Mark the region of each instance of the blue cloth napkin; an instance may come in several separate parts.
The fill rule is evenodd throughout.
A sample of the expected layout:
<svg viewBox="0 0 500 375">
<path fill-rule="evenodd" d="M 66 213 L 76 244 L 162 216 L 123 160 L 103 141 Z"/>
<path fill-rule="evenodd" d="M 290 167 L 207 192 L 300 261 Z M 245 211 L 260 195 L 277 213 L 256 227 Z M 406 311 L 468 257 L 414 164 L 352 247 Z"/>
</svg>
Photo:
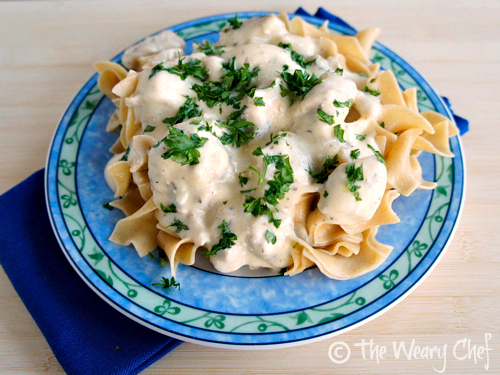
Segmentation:
<svg viewBox="0 0 500 375">
<path fill-rule="evenodd" d="M 80 375 L 95 374 L 137 374 L 183 342 L 163 335 L 140 325 L 117 311 L 106 303 L 85 284 L 66 259 L 53 233 L 45 205 L 44 190 L 44 171 L 40 170 L 24 181 L 0 197 L 0 263 L 20 297 L 47 340 L 59 362 L 67 373 Z"/>
</svg>

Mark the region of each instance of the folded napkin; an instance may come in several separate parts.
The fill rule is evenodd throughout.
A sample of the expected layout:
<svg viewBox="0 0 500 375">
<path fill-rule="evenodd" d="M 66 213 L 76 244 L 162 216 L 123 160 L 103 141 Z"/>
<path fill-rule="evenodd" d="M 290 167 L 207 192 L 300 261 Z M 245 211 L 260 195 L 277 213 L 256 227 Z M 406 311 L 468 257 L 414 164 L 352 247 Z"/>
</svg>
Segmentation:
<svg viewBox="0 0 500 375">
<path fill-rule="evenodd" d="M 13 285 L 50 345 L 59 362 L 68 374 L 136 374 L 156 361 L 180 344 L 181 341 L 165 336 L 136 323 L 109 306 L 88 287 L 73 269 L 63 254 L 53 233 L 46 209 L 44 195 L 44 174 L 42 169 L 0 197 L 0 262 Z M 354 32 L 354 28 L 339 18 L 319 7 L 315 16 L 340 25 Z M 468 129 L 468 121 L 455 115 L 455 119 L 463 135 Z M 300 7 L 295 14 L 310 15 Z M 446 104 L 450 107 L 448 100 L 444 97 Z"/>
<path fill-rule="evenodd" d="M 59 362 L 68 374 L 137 374 L 183 342 L 151 330 L 133 321 L 110 306 L 85 284 L 66 259 L 53 233 L 46 209 L 44 194 L 44 171 L 40 170 L 24 181 L 0 197 L 0 263 L 25 305 L 47 340 Z"/>
</svg>

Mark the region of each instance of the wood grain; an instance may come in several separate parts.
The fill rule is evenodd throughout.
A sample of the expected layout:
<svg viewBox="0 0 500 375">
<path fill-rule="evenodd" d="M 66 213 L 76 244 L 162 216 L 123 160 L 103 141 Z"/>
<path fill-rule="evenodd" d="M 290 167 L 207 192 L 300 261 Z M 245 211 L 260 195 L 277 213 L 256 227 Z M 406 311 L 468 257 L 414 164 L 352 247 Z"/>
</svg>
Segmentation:
<svg viewBox="0 0 500 375">
<path fill-rule="evenodd" d="M 411 343 L 412 339 L 420 346 L 449 346 L 445 373 L 500 373 L 500 275 L 500 200 L 499 145 L 500 130 L 498 91 L 500 84 L 500 3 L 495 0 L 460 1 L 428 0 L 415 2 L 391 0 L 377 1 L 362 0 L 324 3 L 310 0 L 305 8 L 312 13 L 321 4 L 359 29 L 374 26 L 382 28 L 381 42 L 406 59 L 432 84 L 438 93 L 449 97 L 457 113 L 470 120 L 471 131 L 462 139 L 467 163 L 467 193 L 462 217 L 454 238 L 442 260 L 428 278 L 407 298 L 384 315 L 342 336 L 295 348 L 265 351 L 244 351 L 217 349 L 185 343 L 146 370 L 143 374 L 219 374 L 223 373 L 300 374 L 368 373 L 409 374 L 435 373 L 443 367 L 443 359 L 419 360 L 396 359 L 392 351 L 393 341 Z M 293 11 L 300 5 L 299 1 L 280 2 L 276 0 L 226 3 L 214 0 L 169 2 L 161 1 L 113 1 L 102 2 L 57 1 L 53 2 L 0 2 L 0 193 L 4 192 L 43 166 L 52 134 L 67 104 L 93 73 L 92 62 L 110 58 L 132 43 L 163 28 L 191 19 L 220 13 L 257 10 Z M 64 373 L 52 352 L 4 273 L 0 268 L 0 374 L 21 374 Z M 458 339 L 468 338 L 477 345 L 484 344 L 485 332 L 492 333 L 489 371 L 484 370 L 485 361 L 470 359 L 460 361 L 452 357 L 452 348 Z M 358 344 L 362 339 L 387 346 L 387 358 L 378 364 L 375 359 L 364 359 Z M 352 349 L 350 361 L 336 366 L 328 357 L 329 346 L 336 341 L 345 341 Z"/>
</svg>

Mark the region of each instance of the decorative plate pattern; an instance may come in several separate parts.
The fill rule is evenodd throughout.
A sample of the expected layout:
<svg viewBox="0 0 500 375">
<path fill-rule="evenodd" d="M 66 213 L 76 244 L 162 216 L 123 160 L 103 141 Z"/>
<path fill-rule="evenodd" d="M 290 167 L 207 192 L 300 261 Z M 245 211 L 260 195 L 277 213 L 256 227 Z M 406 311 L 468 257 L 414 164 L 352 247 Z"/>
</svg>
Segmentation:
<svg viewBox="0 0 500 375">
<path fill-rule="evenodd" d="M 111 155 L 108 151 L 117 135 L 106 133 L 105 126 L 115 107 L 97 88 L 95 74 L 75 97 L 63 117 L 54 136 L 47 163 L 46 182 L 47 202 L 54 229 L 64 252 L 81 277 L 108 303 L 136 321 L 162 333 L 200 344 L 246 348 L 287 346 L 300 344 L 344 332 L 373 318 L 399 301 L 421 281 L 436 263 L 450 239 L 458 218 L 464 191 L 464 168 L 459 137 L 451 139 L 452 150 L 456 156 L 452 159 L 423 153 L 420 157 L 425 179 L 437 181 L 438 187 L 432 191 L 418 190 L 410 197 L 395 200 L 394 207 L 402 223 L 381 227 L 377 239 L 394 246 L 393 252 L 380 268 L 356 279 L 345 281 L 329 280 L 314 267 L 294 277 L 272 276 L 240 277 L 205 271 L 196 267 L 179 266 L 177 279 L 181 284 L 181 290 L 167 290 L 150 285 L 164 276 L 171 277 L 168 267 L 161 268 L 158 262 L 149 258 L 140 259 L 133 249 L 115 245 L 107 240 L 121 214 L 118 210 L 108 211 L 102 205 L 114 199 L 103 178 L 104 166 Z M 402 59 L 376 42 L 370 57 L 384 68 L 393 70 L 402 88 L 417 87 L 420 110 L 435 110 L 452 118 L 447 107 L 424 79 Z M 191 53 L 193 41 L 216 40 L 218 32 L 234 14 L 227 14 L 200 19 L 172 27 L 187 42 L 186 53 Z M 331 32 L 349 34 L 342 26 L 330 24 Z M 238 13 L 240 20 L 267 13 Z M 324 21 L 311 17 L 303 17 L 310 22 L 319 26 Z M 120 61 L 120 54 L 112 61 Z"/>
</svg>

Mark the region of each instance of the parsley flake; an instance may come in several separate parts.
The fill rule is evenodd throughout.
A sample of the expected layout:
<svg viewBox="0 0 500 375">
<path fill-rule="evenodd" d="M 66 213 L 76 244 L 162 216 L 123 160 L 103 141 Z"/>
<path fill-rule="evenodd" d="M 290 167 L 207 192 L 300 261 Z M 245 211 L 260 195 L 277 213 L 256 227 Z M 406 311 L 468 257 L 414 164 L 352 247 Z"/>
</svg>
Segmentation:
<svg viewBox="0 0 500 375">
<path fill-rule="evenodd" d="M 344 129 L 342 129 L 340 124 L 334 126 L 334 136 L 338 138 L 340 142 L 344 143 L 345 142 L 344 135 L 345 132 Z"/>
<path fill-rule="evenodd" d="M 249 179 L 246 177 L 242 176 L 242 175 L 240 172 L 238 176 L 241 187 L 242 187 L 247 184 Z"/>
<path fill-rule="evenodd" d="M 162 142 L 167 146 L 171 148 L 161 156 L 165 159 L 171 158 L 174 161 L 183 165 L 189 164 L 190 165 L 194 165 L 199 163 L 200 152 L 196 149 L 202 147 L 208 139 L 199 137 L 198 134 L 192 134 L 188 137 L 181 129 L 177 129 L 171 126 L 168 126 L 168 130 L 170 131 L 169 135 L 162 139 Z"/>
<path fill-rule="evenodd" d="M 208 41 L 204 41 L 204 43 L 200 44 L 196 42 L 193 42 L 197 44 L 197 49 L 201 52 L 208 56 L 219 56 L 226 52 L 222 49 L 226 46 L 215 46 L 212 42 Z"/>
<path fill-rule="evenodd" d="M 279 42 L 278 46 L 290 52 L 292 60 L 296 62 L 297 64 L 303 68 L 309 68 L 316 60 L 316 59 L 305 61 L 305 57 L 302 55 L 293 50 L 291 44 L 287 43 Z M 287 69 L 283 69 L 283 70 L 287 70 L 288 68 Z"/>
<path fill-rule="evenodd" d="M 316 114 L 319 120 L 324 122 L 328 124 L 329 125 L 333 125 L 334 123 L 334 116 L 330 115 L 329 115 L 324 111 L 322 109 L 318 109 Z"/>
<path fill-rule="evenodd" d="M 351 158 L 356 160 L 357 159 L 358 159 L 360 155 L 360 151 L 359 149 L 356 149 L 352 150 L 350 154 Z"/>
<path fill-rule="evenodd" d="M 244 206 L 244 212 L 250 213 L 254 216 L 258 216 L 260 215 L 267 214 L 269 222 L 273 224 L 278 229 L 282 221 L 279 219 L 275 219 L 271 210 L 268 205 L 262 202 L 262 198 L 256 198 L 246 195 Z"/>
<path fill-rule="evenodd" d="M 230 248 L 234 245 L 236 240 L 237 240 L 237 236 L 233 233 L 231 233 L 227 226 L 227 224 L 224 219 L 221 224 L 217 227 L 221 229 L 221 238 L 217 244 L 213 246 L 211 250 L 203 252 L 203 253 L 207 258 L 217 253 L 218 251 Z"/>
<path fill-rule="evenodd" d="M 366 137 L 366 134 L 356 134 L 356 139 L 360 141 L 364 141 Z"/>
<path fill-rule="evenodd" d="M 163 203 L 160 203 L 160 207 L 163 212 L 166 213 L 177 213 L 176 207 L 175 204 L 172 204 L 168 206 L 164 206 Z"/>
<path fill-rule="evenodd" d="M 281 96 L 284 97 L 290 94 L 293 98 L 296 96 L 300 96 L 304 97 L 313 87 L 321 83 L 323 81 L 314 74 L 310 75 L 307 71 L 304 71 L 297 69 L 293 74 L 288 72 L 281 72 L 280 74 L 283 79 L 287 85 L 280 84 L 281 92 Z"/>
<path fill-rule="evenodd" d="M 348 180 L 346 185 L 349 190 L 354 194 L 356 201 L 360 201 L 362 200 L 359 196 L 358 190 L 362 187 L 354 184 L 358 181 L 364 180 L 363 167 L 362 163 L 357 169 L 353 163 L 347 165 L 345 170 Z"/>
<path fill-rule="evenodd" d="M 180 283 L 176 283 L 176 281 L 174 277 L 171 277 L 170 279 L 163 277 L 159 283 L 154 283 L 150 285 L 155 286 L 160 286 L 164 288 L 165 289 L 175 288 L 178 290 L 180 290 Z"/>
<path fill-rule="evenodd" d="M 241 27 L 242 23 L 241 21 L 238 21 L 237 16 L 238 18 L 237 13 L 234 18 L 230 19 L 228 19 L 229 27 L 223 31 L 226 33 L 228 32 L 232 29 L 238 29 Z"/>
<path fill-rule="evenodd" d="M 102 206 L 108 210 L 111 211 L 115 208 L 109 204 L 109 202 L 106 203 L 102 205 Z"/>
<path fill-rule="evenodd" d="M 168 257 L 163 249 L 159 248 L 158 249 L 158 256 L 155 256 L 152 252 L 148 253 L 148 257 L 151 259 L 152 259 L 156 260 L 160 262 L 160 266 L 162 267 L 169 262 Z"/>
<path fill-rule="evenodd" d="M 155 127 L 150 125 L 147 125 L 145 129 L 144 128 L 144 133 L 151 132 L 155 130 Z"/>
<path fill-rule="evenodd" d="M 340 102 L 336 100 L 334 100 L 333 105 L 338 108 L 351 108 L 353 101 L 353 99 L 351 98 L 346 101 L 342 102 Z"/>
<path fill-rule="evenodd" d="M 375 148 L 369 144 L 368 143 L 367 147 L 370 148 L 376 157 L 378 161 L 385 165 L 386 165 L 386 163 L 385 159 L 381 153 L 380 152 L 380 151 L 375 150 Z"/>
<path fill-rule="evenodd" d="M 253 89 L 248 87 L 253 77 L 257 76 L 259 69 L 257 68 L 250 70 L 250 66 L 247 62 L 241 68 L 236 68 L 236 59 L 233 57 L 230 62 L 222 63 L 222 69 L 225 73 L 219 81 L 215 81 L 205 82 L 201 85 L 195 84 L 191 87 L 197 94 L 199 100 L 205 101 L 208 106 L 212 107 L 218 104 L 225 103 L 235 108 L 239 108 L 239 103 L 245 95 L 250 95 Z"/>
<path fill-rule="evenodd" d="M 310 167 L 308 170 L 309 174 L 315 179 L 317 180 L 317 183 L 323 183 L 327 180 L 329 176 L 338 165 L 340 164 L 338 160 L 338 155 L 335 155 L 333 158 L 329 156 L 326 157 L 321 170 L 319 173 L 314 172 Z"/>
<path fill-rule="evenodd" d="M 342 69 L 338 67 L 337 67 L 335 71 L 333 72 L 336 73 L 342 76 L 343 74 L 344 69 Z"/>
<path fill-rule="evenodd" d="M 189 227 L 179 220 L 175 220 L 173 223 L 166 227 L 176 227 L 176 233 L 179 233 L 183 230 L 189 230 Z"/>
<path fill-rule="evenodd" d="M 277 240 L 277 237 L 273 233 L 266 229 L 265 238 L 267 242 L 268 243 L 272 243 L 273 245 L 276 244 Z"/>
<path fill-rule="evenodd" d="M 366 92 L 374 96 L 378 96 L 382 93 L 381 92 L 377 90 L 373 90 L 371 89 L 367 86 L 366 86 L 360 91 Z"/>
<path fill-rule="evenodd" d="M 265 102 L 263 101 L 263 97 L 255 97 L 254 100 L 254 104 L 257 106 L 265 106 Z"/>
<path fill-rule="evenodd" d="M 185 121 L 191 118 L 199 117 L 202 113 L 197 109 L 199 108 L 196 103 L 196 99 L 188 96 L 184 96 L 186 99 L 185 103 L 180 107 L 177 113 L 174 117 L 166 118 L 162 122 L 166 124 L 175 125 Z"/>
<path fill-rule="evenodd" d="M 270 136 L 270 141 L 265 144 L 265 146 L 267 146 L 271 144 L 273 144 L 277 145 L 279 141 L 279 139 L 283 138 L 287 136 L 287 133 L 280 133 L 275 136 L 274 136 L 272 132 Z M 261 154 L 258 155 L 263 155 L 262 150 L 260 150 Z"/>
<path fill-rule="evenodd" d="M 325 190 L 323 194 L 324 199 L 325 198 L 329 195 L 328 191 Z"/>
<path fill-rule="evenodd" d="M 208 75 L 208 69 L 200 65 L 202 60 L 197 59 L 193 59 L 186 63 L 183 62 L 186 57 L 180 57 L 177 65 L 170 68 L 165 68 L 162 62 L 153 67 L 149 78 L 151 78 L 161 71 L 166 71 L 172 74 L 178 75 L 183 81 L 189 76 L 193 76 L 198 78 L 202 80 L 206 79 Z"/>
<path fill-rule="evenodd" d="M 128 146 L 124 154 L 120 160 L 121 161 L 128 161 L 128 157 L 130 152 L 130 146 Z"/>
<path fill-rule="evenodd" d="M 245 105 L 243 108 L 237 111 L 232 112 L 228 117 L 227 123 L 219 120 L 215 123 L 218 127 L 223 128 L 228 130 L 228 132 L 224 132 L 224 134 L 219 138 L 224 145 L 231 145 L 234 147 L 240 147 L 244 144 L 253 139 L 253 136 L 255 132 L 255 125 L 251 122 L 245 120 L 237 119 L 247 107 Z"/>
</svg>

